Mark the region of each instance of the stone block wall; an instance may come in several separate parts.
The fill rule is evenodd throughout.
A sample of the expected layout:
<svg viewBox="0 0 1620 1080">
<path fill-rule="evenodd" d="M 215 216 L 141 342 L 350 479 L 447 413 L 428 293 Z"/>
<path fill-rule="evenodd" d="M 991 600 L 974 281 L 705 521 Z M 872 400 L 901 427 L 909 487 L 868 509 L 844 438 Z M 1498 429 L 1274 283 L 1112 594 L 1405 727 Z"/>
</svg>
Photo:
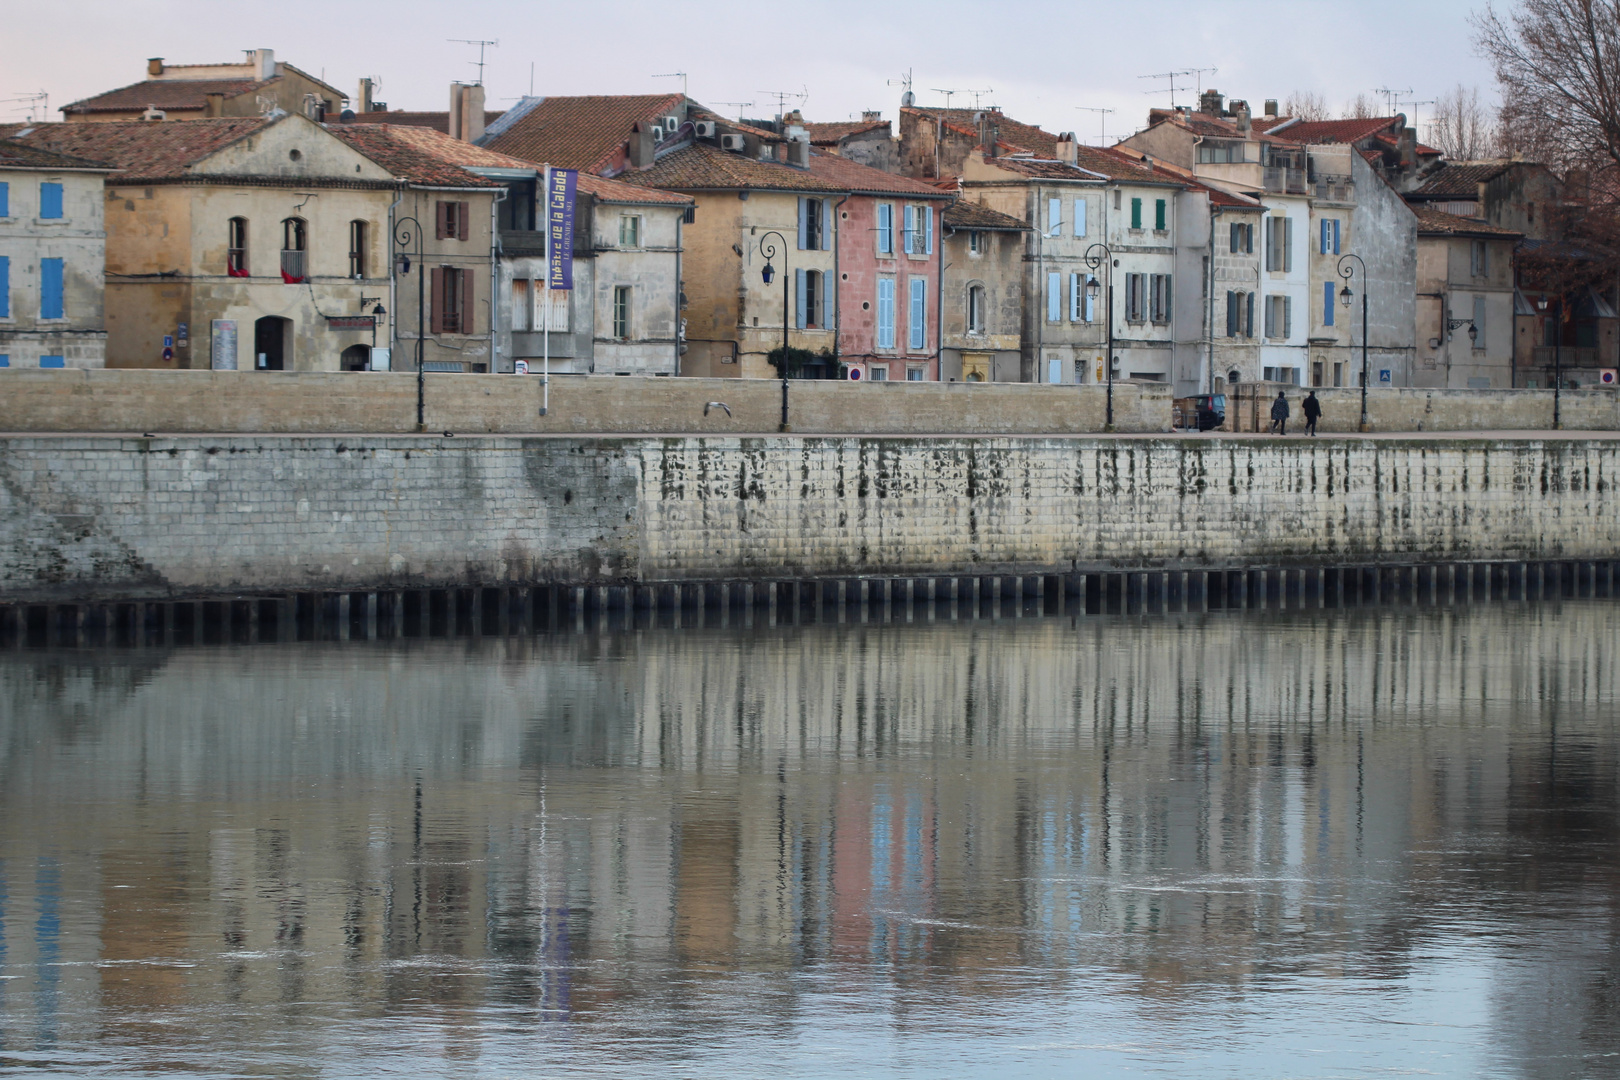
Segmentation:
<svg viewBox="0 0 1620 1080">
<path fill-rule="evenodd" d="M 589 583 L 1050 572 L 1094 569 L 1386 564 L 1487 560 L 1610 559 L 1620 553 L 1620 440 L 1284 440 L 984 438 L 408 438 L 238 437 L 0 439 L 0 599 L 146 597 L 232 591 L 393 588 L 470 583 Z"/>
</svg>

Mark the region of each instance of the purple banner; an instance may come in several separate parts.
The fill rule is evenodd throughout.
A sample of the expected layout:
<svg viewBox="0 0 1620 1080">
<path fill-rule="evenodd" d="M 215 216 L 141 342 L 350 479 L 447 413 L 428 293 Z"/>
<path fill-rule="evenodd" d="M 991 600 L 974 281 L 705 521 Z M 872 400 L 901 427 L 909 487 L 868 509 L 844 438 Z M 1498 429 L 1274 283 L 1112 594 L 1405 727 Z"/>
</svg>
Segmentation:
<svg viewBox="0 0 1620 1080">
<path fill-rule="evenodd" d="M 572 252 L 577 174 L 575 170 L 554 169 L 550 171 L 546 196 L 546 214 L 548 237 L 548 287 L 553 290 L 570 290 L 572 286 Z"/>
</svg>

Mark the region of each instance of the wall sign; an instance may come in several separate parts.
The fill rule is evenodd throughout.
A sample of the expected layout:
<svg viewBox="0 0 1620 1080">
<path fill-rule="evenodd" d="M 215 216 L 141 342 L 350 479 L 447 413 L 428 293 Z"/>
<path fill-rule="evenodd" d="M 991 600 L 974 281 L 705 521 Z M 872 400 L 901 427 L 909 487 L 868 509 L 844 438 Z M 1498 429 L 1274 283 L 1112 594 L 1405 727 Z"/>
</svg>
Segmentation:
<svg viewBox="0 0 1620 1080">
<path fill-rule="evenodd" d="M 355 316 L 335 316 L 327 315 L 328 330 L 347 330 L 356 329 L 369 330 L 375 328 L 376 320 L 374 316 L 367 315 Z"/>
<path fill-rule="evenodd" d="M 211 370 L 237 370 L 237 323 L 233 320 L 213 320 L 211 324 Z"/>
<path fill-rule="evenodd" d="M 572 288 L 572 247 L 577 179 L 576 170 L 552 169 L 547 174 L 546 215 L 548 242 L 548 288 L 555 290 L 568 290 Z"/>
</svg>

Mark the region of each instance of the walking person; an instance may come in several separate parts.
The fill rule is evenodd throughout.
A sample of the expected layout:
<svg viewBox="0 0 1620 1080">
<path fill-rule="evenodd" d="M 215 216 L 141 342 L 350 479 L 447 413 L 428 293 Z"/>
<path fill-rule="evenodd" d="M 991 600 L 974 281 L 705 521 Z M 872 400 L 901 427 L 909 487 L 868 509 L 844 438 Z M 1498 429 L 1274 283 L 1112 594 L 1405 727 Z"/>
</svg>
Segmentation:
<svg viewBox="0 0 1620 1080">
<path fill-rule="evenodd" d="M 1308 435 L 1315 438 L 1317 424 L 1322 412 L 1321 405 L 1313 389 L 1303 402 L 1303 414 L 1306 422 Z"/>
<path fill-rule="evenodd" d="M 1275 434 L 1286 435 L 1286 423 L 1291 411 L 1283 390 L 1279 392 L 1271 407 L 1271 432 Z"/>
</svg>

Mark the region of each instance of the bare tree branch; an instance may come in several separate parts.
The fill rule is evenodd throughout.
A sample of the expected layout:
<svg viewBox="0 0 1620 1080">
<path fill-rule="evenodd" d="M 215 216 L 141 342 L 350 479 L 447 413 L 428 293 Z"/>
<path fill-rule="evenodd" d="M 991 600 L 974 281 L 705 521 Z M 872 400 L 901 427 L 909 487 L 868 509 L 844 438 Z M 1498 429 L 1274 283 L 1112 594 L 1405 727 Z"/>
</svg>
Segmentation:
<svg viewBox="0 0 1620 1080">
<path fill-rule="evenodd" d="M 1288 96 L 1282 107 L 1283 116 L 1295 117 L 1304 122 L 1316 122 L 1330 119 L 1330 113 L 1324 96 L 1319 93 L 1296 90 Z"/>
<path fill-rule="evenodd" d="M 1425 127 L 1425 140 L 1453 161 L 1480 160 L 1496 154 L 1495 130 L 1489 112 L 1481 102 L 1478 89 L 1459 86 L 1436 100 L 1433 116 Z"/>
</svg>

